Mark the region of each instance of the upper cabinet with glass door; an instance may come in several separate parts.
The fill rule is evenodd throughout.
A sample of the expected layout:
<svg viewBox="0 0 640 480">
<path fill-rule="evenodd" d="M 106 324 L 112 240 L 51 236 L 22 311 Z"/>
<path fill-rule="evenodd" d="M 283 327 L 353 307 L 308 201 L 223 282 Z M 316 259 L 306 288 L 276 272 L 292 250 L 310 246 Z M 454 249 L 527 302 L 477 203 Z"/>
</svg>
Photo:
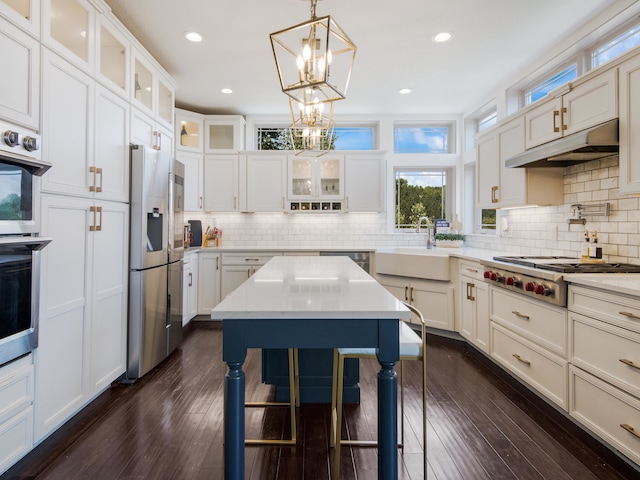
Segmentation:
<svg viewBox="0 0 640 480">
<path fill-rule="evenodd" d="M 204 145 L 205 153 L 217 153 L 243 150 L 245 147 L 245 120 L 243 116 L 239 115 L 217 115 L 213 116 L 207 116 L 204 123 L 205 141 Z"/>
<path fill-rule="evenodd" d="M 175 86 L 170 78 L 157 65 L 141 52 L 134 48 L 132 51 L 132 103 L 137 107 L 155 120 L 160 122 L 173 130 L 174 121 L 174 96 Z"/>
<path fill-rule="evenodd" d="M 34 36 L 40 38 L 40 0 L 0 0 L 0 16 L 4 16 L 16 25 Z"/>
<path fill-rule="evenodd" d="M 93 73 L 95 32 L 95 10 L 87 0 L 44 0 L 42 14 L 44 19 L 42 37 L 43 43 L 88 73 Z"/>
<path fill-rule="evenodd" d="M 289 156 L 288 169 L 288 200 L 339 200 L 344 199 L 344 155 L 330 153 L 320 158 L 312 158 L 300 156 Z"/>
<path fill-rule="evenodd" d="M 180 109 L 175 109 L 175 141 L 176 149 L 198 153 L 203 153 L 204 138 L 203 133 L 204 115 Z"/>
<path fill-rule="evenodd" d="M 108 21 L 104 17 L 99 16 L 97 22 L 97 79 L 104 85 L 117 94 L 125 97 L 128 101 L 129 81 L 129 60 L 130 52 L 129 43 L 122 33 L 121 33 Z"/>
</svg>

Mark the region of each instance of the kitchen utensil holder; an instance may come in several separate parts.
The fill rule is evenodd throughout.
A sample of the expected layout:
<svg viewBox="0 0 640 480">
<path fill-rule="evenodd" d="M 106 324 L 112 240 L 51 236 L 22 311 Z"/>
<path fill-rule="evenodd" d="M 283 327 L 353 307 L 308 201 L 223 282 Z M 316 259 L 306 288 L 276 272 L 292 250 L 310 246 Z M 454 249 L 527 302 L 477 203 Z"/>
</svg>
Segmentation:
<svg viewBox="0 0 640 480">
<path fill-rule="evenodd" d="M 586 218 L 594 216 L 610 216 L 610 203 L 606 202 L 601 204 L 576 204 L 570 205 L 573 211 L 574 217 L 577 215 L 577 218 L 570 218 L 567 222 L 571 225 L 574 224 L 586 224 Z"/>
</svg>

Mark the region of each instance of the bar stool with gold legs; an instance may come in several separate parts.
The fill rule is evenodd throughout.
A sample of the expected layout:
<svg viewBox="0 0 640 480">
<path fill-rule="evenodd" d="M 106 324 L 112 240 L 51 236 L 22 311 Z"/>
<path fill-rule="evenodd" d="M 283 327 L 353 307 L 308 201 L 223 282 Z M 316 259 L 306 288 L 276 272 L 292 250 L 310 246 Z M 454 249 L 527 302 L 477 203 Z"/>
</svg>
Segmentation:
<svg viewBox="0 0 640 480">
<path fill-rule="evenodd" d="M 341 445 L 358 446 L 378 446 L 377 441 L 368 441 L 353 439 L 342 439 L 341 434 L 343 403 L 343 388 L 344 362 L 346 358 L 377 359 L 375 348 L 339 348 L 334 350 L 333 380 L 332 395 L 332 418 L 330 442 L 335 449 L 334 469 L 333 480 L 339 480 Z M 421 327 L 421 338 L 407 323 L 399 321 L 400 353 L 400 381 L 401 413 L 400 428 L 401 432 L 399 447 L 402 448 L 404 444 L 404 385 L 403 362 L 407 360 L 418 360 L 422 362 L 423 431 L 424 470 L 423 475 L 426 480 L 426 470 L 427 460 L 426 449 L 427 445 L 426 397 L 426 330 L 424 318 L 420 311 L 410 304 L 403 302 L 419 320 Z"/>
<path fill-rule="evenodd" d="M 245 407 L 289 407 L 290 411 L 291 435 L 291 439 L 245 439 L 245 445 L 294 445 L 297 443 L 296 414 L 296 407 L 300 407 L 299 384 L 298 348 L 288 348 L 288 354 L 289 388 L 290 395 L 289 402 L 245 402 Z"/>
</svg>

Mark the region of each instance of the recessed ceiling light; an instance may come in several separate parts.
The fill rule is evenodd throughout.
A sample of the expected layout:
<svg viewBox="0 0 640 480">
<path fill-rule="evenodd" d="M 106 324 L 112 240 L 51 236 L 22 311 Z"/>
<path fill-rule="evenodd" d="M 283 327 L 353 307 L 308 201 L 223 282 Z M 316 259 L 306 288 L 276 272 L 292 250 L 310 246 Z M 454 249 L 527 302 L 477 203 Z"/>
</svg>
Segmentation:
<svg viewBox="0 0 640 480">
<path fill-rule="evenodd" d="M 447 41 L 451 39 L 453 35 L 453 34 L 449 32 L 441 32 L 432 37 L 432 40 L 437 43 L 442 43 Z"/>
<path fill-rule="evenodd" d="M 229 94 L 233 93 L 233 90 L 229 88 L 222 88 L 220 91 L 224 94 Z"/>
<path fill-rule="evenodd" d="M 412 89 L 410 88 L 402 88 L 398 90 L 398 93 L 403 94 L 408 94 L 412 92 Z"/>
<path fill-rule="evenodd" d="M 200 42 L 204 40 L 204 36 L 201 34 L 197 32 L 193 31 L 188 31 L 183 33 L 183 36 L 188 40 L 192 42 L 196 43 Z"/>
</svg>

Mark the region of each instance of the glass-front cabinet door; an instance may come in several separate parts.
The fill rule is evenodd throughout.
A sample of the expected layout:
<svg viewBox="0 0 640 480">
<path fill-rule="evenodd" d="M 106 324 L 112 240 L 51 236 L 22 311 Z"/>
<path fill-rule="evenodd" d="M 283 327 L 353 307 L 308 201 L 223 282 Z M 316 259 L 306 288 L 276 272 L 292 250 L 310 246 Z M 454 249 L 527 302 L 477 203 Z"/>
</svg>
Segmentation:
<svg viewBox="0 0 640 480">
<path fill-rule="evenodd" d="M 162 80 L 158 80 L 157 91 L 158 89 L 158 108 L 157 115 L 160 120 L 171 126 L 173 125 L 174 109 L 174 101 L 173 92 Z"/>
<path fill-rule="evenodd" d="M 313 158 L 290 156 L 288 170 L 289 175 L 288 192 L 288 198 L 295 200 L 311 200 L 315 199 L 324 200 L 336 200 L 344 198 L 344 159 L 342 155 L 327 156 L 320 158 Z"/>
<path fill-rule="evenodd" d="M 54 47 L 60 46 L 64 49 L 56 49 L 62 54 L 82 68 L 92 64 L 92 54 L 91 49 L 94 41 L 93 18 L 94 11 L 90 4 L 84 0 L 49 0 L 44 2 L 45 8 L 43 12 L 45 20 L 44 42 L 51 40 Z"/>
<path fill-rule="evenodd" d="M 4 16 L 17 25 L 30 32 L 38 38 L 40 37 L 40 0 L 0 0 L 0 16 Z"/>
<path fill-rule="evenodd" d="M 175 137 L 177 141 L 176 146 L 177 149 L 190 151 L 199 153 L 203 153 L 203 142 L 204 138 L 203 133 L 204 117 L 203 115 L 176 108 L 175 111 Z"/>
<path fill-rule="evenodd" d="M 142 60 L 136 58 L 134 64 L 134 99 L 148 109 L 153 111 L 153 75 L 150 69 L 145 66 L 141 61 Z"/>
<path fill-rule="evenodd" d="M 98 67 L 99 75 L 106 79 L 114 87 L 114 91 L 121 94 L 127 93 L 128 63 L 128 47 L 124 39 L 118 34 L 109 29 L 105 24 L 101 24 L 99 28 L 99 52 Z"/>
</svg>

